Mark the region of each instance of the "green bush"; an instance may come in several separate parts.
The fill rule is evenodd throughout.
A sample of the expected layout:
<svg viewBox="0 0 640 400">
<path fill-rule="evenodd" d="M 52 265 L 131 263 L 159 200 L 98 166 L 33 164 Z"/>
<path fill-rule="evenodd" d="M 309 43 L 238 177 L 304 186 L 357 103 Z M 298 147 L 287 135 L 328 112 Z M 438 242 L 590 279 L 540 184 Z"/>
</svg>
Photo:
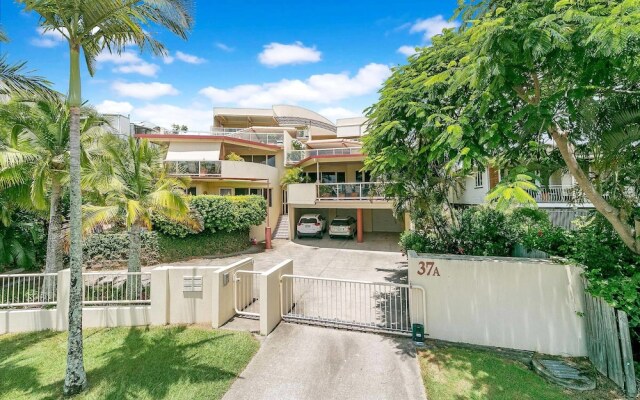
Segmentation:
<svg viewBox="0 0 640 400">
<path fill-rule="evenodd" d="M 459 228 L 455 230 L 452 236 L 456 242 L 458 248 L 458 252 L 462 254 L 484 256 L 511 256 L 514 246 L 519 240 L 519 232 L 516 226 L 512 224 L 507 214 L 503 212 L 490 208 L 482 207 L 466 209 L 460 216 L 459 221 Z"/>
<path fill-rule="evenodd" d="M 400 245 L 405 254 L 409 250 L 413 250 L 419 253 L 433 253 L 437 254 L 448 253 L 448 243 L 440 239 L 437 235 L 429 233 L 430 234 L 422 234 L 411 231 L 404 231 L 400 237 Z"/>
<path fill-rule="evenodd" d="M 172 221 L 160 214 L 152 214 L 151 218 L 152 222 L 153 230 L 160 232 L 166 235 L 183 238 L 187 236 L 202 232 L 203 228 L 196 230 L 187 224 L 183 224 Z M 195 220 L 199 221 L 201 226 L 203 225 L 203 221 L 202 217 L 198 211 L 194 209 L 190 209 L 190 217 Z"/>
<path fill-rule="evenodd" d="M 194 217 L 201 219 L 204 230 L 213 233 L 220 231 L 228 232 L 237 231 L 247 231 L 250 227 L 263 223 L 266 217 L 266 200 L 259 196 L 221 196 L 203 195 L 190 198 L 190 206 Z M 153 216 L 154 229 L 166 235 L 182 238 L 197 233 L 185 226 L 166 219 L 160 216 Z"/>
<path fill-rule="evenodd" d="M 195 235 L 190 235 L 184 238 L 178 238 L 161 234 L 158 235 L 158 241 L 160 252 L 160 262 L 171 262 L 206 256 L 215 256 L 235 253 L 247 249 L 250 245 L 248 230 L 237 230 L 232 232 L 226 232 L 220 231 L 215 233 L 205 232 Z"/>
<path fill-rule="evenodd" d="M 127 232 L 120 232 L 118 233 L 108 233 L 94 234 L 86 238 L 83 242 L 83 257 L 84 265 L 88 268 L 100 269 L 102 268 L 109 269 L 126 268 L 129 255 L 129 237 Z M 157 263 L 159 259 L 158 235 L 154 232 L 149 232 L 143 231 L 141 237 L 141 252 L 140 256 L 142 265 L 152 265 Z"/>
</svg>

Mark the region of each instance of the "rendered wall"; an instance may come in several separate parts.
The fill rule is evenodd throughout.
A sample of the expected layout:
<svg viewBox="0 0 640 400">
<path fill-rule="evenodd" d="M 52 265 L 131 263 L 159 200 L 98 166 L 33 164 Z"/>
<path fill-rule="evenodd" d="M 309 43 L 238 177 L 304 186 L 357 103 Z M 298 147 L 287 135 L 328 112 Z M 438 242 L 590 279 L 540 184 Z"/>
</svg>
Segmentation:
<svg viewBox="0 0 640 400">
<path fill-rule="evenodd" d="M 457 342 L 534 351 L 554 355 L 587 356 L 584 319 L 579 315 L 583 310 L 583 295 L 584 291 L 580 267 L 556 264 L 545 260 L 419 254 L 409 252 L 409 280 L 411 284 L 424 288 L 426 293 L 426 314 L 425 331 L 431 338 Z M 422 321 L 421 316 L 414 321 Z"/>
<path fill-rule="evenodd" d="M 288 306 L 281 303 L 280 292 L 280 280 L 282 275 L 289 274 L 293 274 L 293 260 L 286 260 L 260 275 L 260 335 L 268 335 L 279 324 L 282 319 L 282 315 L 283 311 L 288 312 L 291 306 L 290 303 L 288 309 L 282 310 Z"/>
</svg>

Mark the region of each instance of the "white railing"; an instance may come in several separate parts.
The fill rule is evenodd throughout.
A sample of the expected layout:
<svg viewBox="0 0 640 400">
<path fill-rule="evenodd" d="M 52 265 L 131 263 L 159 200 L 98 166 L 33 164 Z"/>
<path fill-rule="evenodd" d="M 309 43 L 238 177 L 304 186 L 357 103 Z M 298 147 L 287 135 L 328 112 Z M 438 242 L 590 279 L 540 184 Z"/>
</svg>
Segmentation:
<svg viewBox="0 0 640 400">
<path fill-rule="evenodd" d="M 323 201 L 348 200 L 384 200 L 385 198 L 382 184 L 378 182 L 362 182 L 360 183 L 320 183 L 316 184 L 316 192 L 317 200 Z"/>
<path fill-rule="evenodd" d="M 294 164 L 306 159 L 313 157 L 323 156 L 346 155 L 362 155 L 362 149 L 359 147 L 344 147 L 342 148 L 318 149 L 296 150 L 290 150 L 287 152 L 286 159 L 287 164 Z"/>
<path fill-rule="evenodd" d="M 0 308 L 27 307 L 38 306 L 55 305 L 57 300 L 57 273 L 38 273 L 36 274 L 20 274 L 0 275 Z"/>
<path fill-rule="evenodd" d="M 97 306 L 127 304 L 130 305 L 137 304 L 141 305 L 150 304 L 151 272 L 96 272 L 94 273 L 83 273 L 83 305 L 88 306 Z"/>
<path fill-rule="evenodd" d="M 265 144 L 278 145 L 282 146 L 284 139 L 284 134 L 281 129 L 274 128 L 271 132 L 266 131 L 266 133 L 262 127 L 260 127 L 262 131 L 256 132 L 252 131 L 252 128 L 216 128 L 210 131 L 170 132 L 171 134 L 205 136 L 220 136 L 245 140 Z"/>
<path fill-rule="evenodd" d="M 411 314 L 412 290 L 419 289 L 424 302 L 424 289 L 403 284 L 335 279 L 292 275 L 283 275 L 281 279 L 281 304 L 293 304 L 291 310 L 287 311 L 283 308 L 283 318 L 287 320 L 314 323 L 331 326 L 342 326 L 361 329 L 403 334 L 411 334 L 411 324 L 415 317 Z"/>
<path fill-rule="evenodd" d="M 233 278 L 234 284 L 234 305 L 236 313 L 240 315 L 255 317 L 259 317 L 260 315 L 259 295 L 260 291 L 260 283 L 259 276 L 262 272 L 254 271 L 237 270 L 234 274 Z"/>
<path fill-rule="evenodd" d="M 580 189 L 575 186 L 567 185 L 550 185 L 546 187 L 540 187 L 540 191 L 529 191 L 532 197 L 539 203 L 584 203 L 586 200 L 584 195 Z"/>
<path fill-rule="evenodd" d="M 221 161 L 165 161 L 165 165 L 167 169 L 168 174 L 172 176 L 197 176 L 204 177 L 208 176 L 217 177 L 221 175 Z"/>
</svg>

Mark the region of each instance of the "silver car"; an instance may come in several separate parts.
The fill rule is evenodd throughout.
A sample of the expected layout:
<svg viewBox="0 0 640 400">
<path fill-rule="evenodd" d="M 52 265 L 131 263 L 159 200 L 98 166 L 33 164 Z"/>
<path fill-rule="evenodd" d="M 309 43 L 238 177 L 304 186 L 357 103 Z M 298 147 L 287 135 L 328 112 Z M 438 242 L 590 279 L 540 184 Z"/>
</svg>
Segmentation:
<svg viewBox="0 0 640 400">
<path fill-rule="evenodd" d="M 349 216 L 345 217 L 337 217 L 333 219 L 329 227 L 329 235 L 331 238 L 338 237 L 349 237 L 353 239 L 357 232 L 356 220 L 352 217 Z"/>
</svg>

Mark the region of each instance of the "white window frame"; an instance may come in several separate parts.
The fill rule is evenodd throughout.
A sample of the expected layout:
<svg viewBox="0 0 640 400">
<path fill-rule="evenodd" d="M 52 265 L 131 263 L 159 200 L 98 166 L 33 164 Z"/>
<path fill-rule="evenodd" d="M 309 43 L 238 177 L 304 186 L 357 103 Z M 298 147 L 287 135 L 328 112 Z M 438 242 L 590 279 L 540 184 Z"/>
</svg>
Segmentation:
<svg viewBox="0 0 640 400">
<path fill-rule="evenodd" d="M 475 176 L 474 179 L 475 187 L 476 189 L 485 187 L 484 186 L 484 171 L 477 171 Z"/>
<path fill-rule="evenodd" d="M 234 196 L 235 194 L 234 188 L 230 188 L 228 187 L 222 188 L 223 187 L 219 188 L 219 195 L 222 196 Z M 227 190 L 231 192 L 228 194 L 223 194 L 222 192 L 224 191 Z"/>
</svg>

